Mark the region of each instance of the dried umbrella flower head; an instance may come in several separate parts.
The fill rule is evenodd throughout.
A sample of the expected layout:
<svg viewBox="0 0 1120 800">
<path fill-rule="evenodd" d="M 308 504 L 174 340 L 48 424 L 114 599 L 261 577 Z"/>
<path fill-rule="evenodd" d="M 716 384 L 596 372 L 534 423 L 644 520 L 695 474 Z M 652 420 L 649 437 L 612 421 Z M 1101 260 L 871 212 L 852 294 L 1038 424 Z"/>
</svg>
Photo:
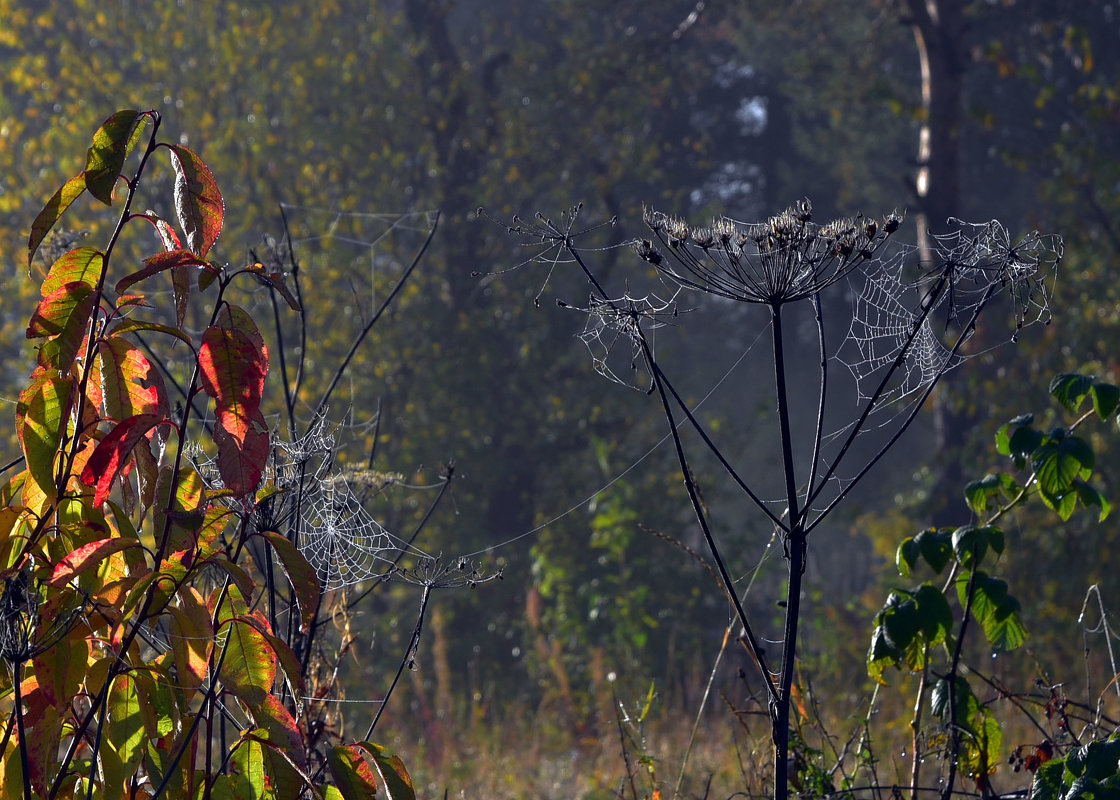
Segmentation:
<svg viewBox="0 0 1120 800">
<path fill-rule="evenodd" d="M 709 227 L 693 228 L 683 221 L 647 208 L 643 218 L 668 256 L 653 241 L 641 240 L 634 243 L 634 251 L 662 274 L 679 285 L 735 300 L 776 306 L 811 297 L 875 258 L 875 254 L 899 227 L 902 219 L 896 214 L 887 215 L 881 223 L 869 218 L 839 219 L 822 226 L 811 223 L 811 204 L 805 199 L 763 223 L 744 224 L 720 217 Z"/>
</svg>

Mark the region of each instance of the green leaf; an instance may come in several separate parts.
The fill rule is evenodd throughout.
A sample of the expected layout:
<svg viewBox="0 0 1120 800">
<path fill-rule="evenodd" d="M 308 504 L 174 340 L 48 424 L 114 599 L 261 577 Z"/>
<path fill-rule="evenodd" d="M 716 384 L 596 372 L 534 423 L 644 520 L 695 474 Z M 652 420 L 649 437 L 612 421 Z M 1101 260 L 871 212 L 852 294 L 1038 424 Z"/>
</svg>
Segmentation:
<svg viewBox="0 0 1120 800">
<path fill-rule="evenodd" d="M 1081 747 L 1069 754 L 1066 760 L 1066 767 L 1074 777 L 1085 777 L 1096 781 L 1100 781 L 1115 775 L 1120 771 L 1120 738 L 1111 738 L 1105 741 L 1095 741 Z"/>
<path fill-rule="evenodd" d="M 953 550 L 962 566 L 970 567 L 974 556 L 978 561 L 982 560 L 989 547 L 994 550 L 997 554 L 1002 553 L 1004 545 L 1003 531 L 992 526 L 962 526 L 954 531 L 952 535 L 952 542 Z"/>
<path fill-rule="evenodd" d="M 929 528 L 906 540 L 901 544 L 896 555 L 896 562 L 901 574 L 906 575 L 915 568 L 919 557 L 924 559 L 936 574 L 940 573 L 950 561 L 952 556 L 951 532 L 947 529 Z"/>
<path fill-rule="evenodd" d="M 989 473 L 979 480 L 971 482 L 966 486 L 965 493 L 966 501 L 973 512 L 979 516 L 984 514 L 991 505 L 998 507 L 1002 499 L 1012 500 L 1019 495 L 1021 489 L 1012 476 L 1006 473 Z"/>
<path fill-rule="evenodd" d="M 85 174 L 85 185 L 92 195 L 106 205 L 112 205 L 112 192 L 127 157 L 138 141 L 144 125 L 137 125 L 139 121 L 147 119 L 147 115 L 135 110 L 123 110 L 115 113 L 106 120 L 94 135 L 92 144 L 88 150 Z"/>
<path fill-rule="evenodd" d="M 1026 641 L 1026 631 L 1019 616 L 1020 606 L 1018 600 L 1009 594 L 1006 581 L 987 575 L 984 571 L 977 571 L 973 582 L 972 615 L 982 627 L 986 637 L 993 648 L 1001 650 L 1014 650 Z M 966 606 L 969 580 L 968 575 L 960 575 L 956 582 L 959 600 L 962 606 Z"/>
<path fill-rule="evenodd" d="M 225 633 L 228 638 L 225 660 L 222 667 L 221 676 L 227 688 L 252 708 L 262 704 L 271 691 L 277 674 L 277 663 L 275 654 L 265 637 L 248 621 L 238 618 L 230 621 L 225 627 Z"/>
<path fill-rule="evenodd" d="M 100 282 L 104 264 L 104 257 L 102 252 L 92 247 L 81 247 L 69 251 L 60 257 L 51 267 L 41 287 L 41 293 L 44 298 L 53 294 L 68 284 L 78 282 L 87 284 L 91 289 L 95 289 Z"/>
<path fill-rule="evenodd" d="M 1084 440 L 1075 436 L 1066 436 L 1061 438 L 1052 438 L 1037 448 L 1032 455 L 1032 462 L 1041 490 L 1056 497 L 1068 492 L 1076 478 L 1089 478 L 1095 463 L 1094 453 L 1091 446 Z"/>
<path fill-rule="evenodd" d="M 170 147 L 172 165 L 175 172 L 174 203 L 177 217 L 186 239 L 187 248 L 204 259 L 221 232 L 224 213 L 224 201 L 212 173 L 200 157 L 184 146 L 176 145 Z"/>
<path fill-rule="evenodd" d="M 1050 384 L 1049 391 L 1068 411 L 1075 412 L 1091 389 L 1094 377 L 1071 373 L 1064 373 L 1054 377 Z"/>
<path fill-rule="evenodd" d="M 93 288 L 82 282 L 74 282 L 64 286 L 42 300 L 30 320 L 26 334 L 28 339 L 41 338 L 48 339 L 40 347 L 38 358 L 39 364 L 61 370 L 67 370 L 75 360 L 86 336 L 96 297 Z"/>
<path fill-rule="evenodd" d="M 1034 800 L 1058 800 L 1062 797 L 1063 781 L 1065 770 L 1065 760 L 1052 760 L 1042 764 L 1035 773 L 1029 796 Z"/>
<path fill-rule="evenodd" d="M 130 318 L 126 318 L 111 326 L 107 332 L 107 337 L 121 336 L 127 333 L 151 331 L 174 337 L 189 345 L 193 344 L 191 337 L 181 329 L 163 324 L 154 322 Z"/>
<path fill-rule="evenodd" d="M 265 530 L 259 534 L 268 540 L 274 549 L 280 564 L 296 594 L 300 610 L 302 631 L 306 632 L 313 621 L 319 605 L 319 581 L 315 571 L 299 549 L 278 532 Z"/>
<path fill-rule="evenodd" d="M 46 236 L 68 208 L 86 189 L 86 176 L 84 172 L 66 181 L 64 185 L 57 190 L 37 216 L 31 227 L 28 243 L 28 266 L 30 266 L 39 247 Z"/>
<path fill-rule="evenodd" d="M 1012 434 L 1020 427 L 1032 425 L 1033 421 L 1033 415 L 1029 414 L 1024 414 L 1014 418 L 999 428 L 996 435 L 996 446 L 997 450 L 1001 455 L 1008 456 L 1012 454 L 1010 442 Z"/>
<path fill-rule="evenodd" d="M 110 690 L 108 700 L 108 720 L 105 738 L 105 748 L 102 755 L 106 775 L 105 786 L 106 794 L 128 795 L 128 782 L 134 775 L 137 767 L 144 756 L 146 739 L 142 705 L 144 701 L 135 678 L 126 673 L 116 677 Z"/>
<path fill-rule="evenodd" d="M 22 446 L 30 476 L 42 491 L 53 498 L 55 491 L 55 457 L 61 444 L 61 438 L 69 415 L 71 380 L 62 376 L 58 372 L 40 367 L 35 372 L 31 383 L 21 395 L 17 405 L 17 434 Z"/>
<path fill-rule="evenodd" d="M 1095 411 L 1101 420 L 1105 420 L 1120 407 L 1120 387 L 1115 385 L 1101 382 L 1095 382 L 1090 390 Z"/>
<path fill-rule="evenodd" d="M 280 747 L 292 761 L 294 765 L 305 771 L 307 767 L 307 753 L 304 740 L 294 717 L 275 695 L 269 694 L 261 704 L 250 710 L 254 723 L 263 731 L 268 741 Z"/>
<path fill-rule="evenodd" d="M 1085 507 L 1095 506 L 1100 510 L 1098 521 L 1103 522 L 1109 514 L 1111 509 L 1110 503 L 1092 486 L 1079 478 L 1074 480 L 1073 484 L 1078 498 Z"/>
<path fill-rule="evenodd" d="M 885 685 L 886 683 L 882 676 L 888 666 L 900 666 L 903 661 L 903 652 L 893 644 L 887 635 L 885 626 L 879 623 L 873 631 L 872 641 L 866 658 L 868 675 L 879 684 Z"/>
</svg>

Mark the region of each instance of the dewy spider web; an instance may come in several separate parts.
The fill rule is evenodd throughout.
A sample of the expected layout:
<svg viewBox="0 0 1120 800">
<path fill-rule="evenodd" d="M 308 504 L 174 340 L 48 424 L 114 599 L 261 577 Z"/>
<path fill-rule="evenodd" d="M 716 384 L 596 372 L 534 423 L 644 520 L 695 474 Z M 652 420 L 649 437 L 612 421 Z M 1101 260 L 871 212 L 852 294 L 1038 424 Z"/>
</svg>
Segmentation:
<svg viewBox="0 0 1120 800">
<path fill-rule="evenodd" d="M 953 220 L 955 231 L 932 237 L 936 262 L 914 282 L 904 279 L 905 262 L 915 249 L 903 246 L 882 257 L 866 274 L 853 303 L 853 319 L 839 357 L 854 376 L 860 401 L 871 399 L 887 372 L 906 349 L 898 369 L 876 400 L 881 408 L 929 386 L 942 374 L 977 354 L 951 348 L 957 337 L 971 335 L 972 330 L 963 330 L 983 304 L 997 292 L 1005 293 L 1014 317 L 1013 341 L 1022 328 L 1039 321 L 1049 322 L 1055 267 L 1064 249 L 1060 238 L 1032 232 L 1012 246 L 1007 230 L 998 220 L 977 224 Z"/>
<path fill-rule="evenodd" d="M 593 367 L 597 373 L 618 384 L 643 391 L 652 390 L 653 380 L 641 346 L 641 333 L 645 331 L 648 344 L 653 348 L 655 330 L 669 324 L 679 313 L 675 302 L 679 288 L 669 300 L 663 300 L 652 293 L 638 298 L 627 293 L 623 297 L 610 301 L 591 295 L 587 309 L 560 303 L 561 307 L 574 309 L 585 314 L 587 318 L 584 329 L 577 336 L 588 349 L 592 357 Z M 612 366 L 612 353 L 619 344 L 629 349 L 629 366 L 633 374 L 628 381 L 619 376 Z M 643 367 L 646 377 L 644 384 L 638 373 Z"/>
</svg>

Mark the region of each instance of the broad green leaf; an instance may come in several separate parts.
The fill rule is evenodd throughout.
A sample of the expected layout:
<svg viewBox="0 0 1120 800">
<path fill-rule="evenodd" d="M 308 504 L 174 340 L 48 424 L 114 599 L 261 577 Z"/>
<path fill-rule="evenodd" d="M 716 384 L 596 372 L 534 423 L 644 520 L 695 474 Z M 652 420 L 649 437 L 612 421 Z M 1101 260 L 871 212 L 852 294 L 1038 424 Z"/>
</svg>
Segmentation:
<svg viewBox="0 0 1120 800">
<path fill-rule="evenodd" d="M 145 267 L 120 279 L 114 288 L 118 294 L 123 294 L 136 284 L 148 278 L 161 272 L 181 267 L 186 268 L 195 268 L 208 266 L 206 262 L 191 251 L 179 249 L 158 253 L 145 259 Z"/>
<path fill-rule="evenodd" d="M 228 638 L 225 657 L 221 672 L 221 677 L 227 688 L 251 707 L 260 706 L 271 691 L 277 675 L 277 663 L 275 654 L 265 637 L 251 624 L 243 619 L 234 619 L 227 624 L 221 633 Z"/>
<path fill-rule="evenodd" d="M 957 675 L 954 680 L 955 696 L 955 710 L 956 722 L 966 730 L 971 731 L 975 730 L 975 726 L 980 720 L 982 712 L 979 702 L 972 691 L 967 681 L 963 676 Z M 950 699 L 950 685 L 948 679 L 940 678 L 936 682 L 931 693 L 931 711 L 937 719 L 945 720 L 949 719 Z"/>
<path fill-rule="evenodd" d="M 1115 412 L 1120 405 L 1120 387 L 1112 384 L 1095 381 L 1090 391 L 1093 402 L 1094 409 L 1101 420 L 1105 420 Z"/>
<path fill-rule="evenodd" d="M 78 354 L 86 335 L 96 298 L 93 288 L 82 282 L 74 282 L 64 286 L 42 300 L 30 320 L 26 335 L 28 339 L 39 338 L 48 339 L 40 347 L 38 359 L 40 364 L 64 371 L 69 369 Z"/>
<path fill-rule="evenodd" d="M 112 489 L 112 485 L 124 467 L 138 442 L 146 436 L 154 427 L 166 421 L 158 415 L 143 414 L 129 418 L 118 424 L 102 439 L 81 474 L 82 484 L 95 487 L 94 505 L 101 505 L 108 497 Z"/>
<path fill-rule="evenodd" d="M 60 257 L 51 267 L 41 287 L 41 296 L 47 297 L 67 285 L 77 282 L 86 284 L 94 290 L 100 282 L 104 264 L 103 252 L 91 247 L 81 247 L 69 251 Z"/>
<path fill-rule="evenodd" d="M 340 792 L 345 800 L 375 800 L 378 788 L 375 774 L 357 746 L 339 745 L 330 750 L 327 755 L 327 760 L 330 771 Z"/>
<path fill-rule="evenodd" d="M 172 165 L 175 172 L 174 201 L 176 214 L 185 237 L 187 248 L 204 259 L 220 234 L 224 215 L 224 202 L 213 175 L 201 158 L 184 146 L 176 145 L 170 147 Z"/>
<path fill-rule="evenodd" d="M 1018 427 L 1011 436 L 1009 445 L 1010 449 L 1010 454 L 1018 468 L 1023 468 L 1030 457 L 1047 439 L 1042 432 L 1030 426 Z"/>
<path fill-rule="evenodd" d="M 113 189 L 129 153 L 138 141 L 143 129 L 139 122 L 147 116 L 136 110 L 123 110 L 115 113 L 106 120 L 94 135 L 92 143 L 88 151 L 85 172 L 85 185 L 92 195 L 106 205 L 111 205 Z"/>
<path fill-rule="evenodd" d="M 1001 760 L 1000 752 L 1002 745 L 1002 728 L 998 720 L 983 713 L 973 724 L 973 730 L 964 739 L 965 749 L 964 758 L 966 774 L 975 781 L 994 772 Z"/>
<path fill-rule="evenodd" d="M 1107 499 L 1100 494 L 1098 490 L 1079 478 L 1073 481 L 1077 496 L 1086 508 L 1094 506 L 1099 509 L 1099 514 L 1098 521 L 1103 522 L 1108 516 L 1111 510 L 1111 506 Z"/>
<path fill-rule="evenodd" d="M 1033 422 L 1033 415 L 1029 414 L 1025 414 L 1014 418 L 999 428 L 996 435 L 996 449 L 1001 455 L 1008 456 L 1012 456 L 1011 445 L 1011 437 L 1018 428 L 1031 425 Z"/>
<path fill-rule="evenodd" d="M 105 792 L 124 797 L 128 795 L 128 784 L 144 755 L 146 740 L 143 707 L 144 699 L 141 694 L 137 680 L 126 672 L 115 678 L 108 697 L 108 718 L 104 740 L 103 762 L 105 769 Z"/>
<path fill-rule="evenodd" d="M 138 541 L 117 536 L 88 543 L 69 553 L 64 559 L 54 566 L 48 585 L 55 587 L 63 586 L 75 577 L 91 569 L 99 566 L 102 560 L 115 553 L 131 547 L 139 547 Z"/>
<path fill-rule="evenodd" d="M 982 627 L 986 637 L 993 648 L 1001 650 L 1014 650 L 1025 642 L 1026 631 L 1019 617 L 1020 604 L 1013 596 L 1009 595 L 1007 583 L 1000 579 L 992 577 L 982 571 L 977 571 L 973 582 L 972 615 Z M 968 575 L 960 575 L 956 582 L 959 600 L 962 606 L 966 606 L 969 581 Z"/>
<path fill-rule="evenodd" d="M 1101 781 L 1114 776 L 1120 771 L 1120 738 L 1111 738 L 1105 741 L 1096 741 L 1080 747 L 1070 753 L 1066 760 L 1066 766 L 1072 776 L 1079 778 L 1084 777 L 1097 781 Z"/>
<path fill-rule="evenodd" d="M 55 492 L 55 457 L 61 445 L 61 439 L 69 413 L 71 380 L 54 371 L 40 367 L 34 373 L 30 384 L 21 395 L 17 405 L 17 432 L 26 460 L 28 471 L 33 482 L 46 494 L 53 497 Z M 28 491 L 25 483 L 25 496 Z"/>
<path fill-rule="evenodd" d="M 1055 398 L 1070 412 L 1076 412 L 1078 408 L 1090 390 L 1093 383 L 1093 377 L 1072 373 L 1058 374 L 1052 379 L 1049 389 L 1051 395 Z"/>
<path fill-rule="evenodd" d="M 952 535 L 952 548 L 957 558 L 964 567 L 970 567 L 974 555 L 981 561 L 989 548 L 998 554 L 1002 553 L 1004 546 L 1004 535 L 1001 529 L 991 526 L 962 526 L 954 531 Z"/>
<path fill-rule="evenodd" d="M 30 266 L 39 247 L 49 232 L 70 206 L 86 189 L 86 176 L 84 172 L 66 181 L 64 185 L 57 190 L 37 216 L 32 225 L 28 241 L 28 266 Z"/>
<path fill-rule="evenodd" d="M 1056 497 L 1070 491 L 1075 477 L 1087 478 L 1091 475 L 1095 460 L 1092 448 L 1085 440 L 1075 436 L 1068 436 L 1058 439 L 1051 439 L 1036 449 L 1032 455 L 1032 461 L 1041 490 Z"/>
<path fill-rule="evenodd" d="M 951 530 L 929 528 L 903 541 L 896 554 L 896 563 L 901 574 L 905 576 L 916 568 L 919 558 L 923 558 L 938 575 L 952 559 Z"/>
<path fill-rule="evenodd" d="M 413 787 L 412 781 L 403 762 L 398 756 L 389 754 L 383 746 L 368 742 L 358 742 L 355 746 L 367 752 L 373 759 L 373 766 L 378 775 L 385 790 L 385 797 L 389 800 L 415 800 L 416 796 Z"/>
<path fill-rule="evenodd" d="M 243 737 L 236 745 L 230 761 L 230 770 L 236 790 L 233 796 L 238 800 L 262 800 L 274 796 L 268 789 L 268 783 L 266 775 L 266 759 L 263 746 L 258 739 L 251 737 Z"/>
<path fill-rule="evenodd" d="M 1063 776 L 1065 772 L 1065 760 L 1051 760 L 1041 765 L 1035 774 L 1032 783 L 1029 796 L 1034 800 L 1058 800 L 1062 797 L 1063 781 Z"/>
<path fill-rule="evenodd" d="M 313 621 L 319 605 L 319 581 L 315 571 L 301 552 L 278 531 L 263 531 L 258 534 L 267 539 L 273 547 L 279 562 L 295 593 L 299 604 L 301 619 L 301 630 L 306 632 Z"/>
<path fill-rule="evenodd" d="M 979 480 L 971 482 L 966 486 L 965 493 L 966 500 L 971 510 L 978 515 L 983 515 L 991 505 L 998 507 L 1002 499 L 1011 500 L 1019 495 L 1021 489 L 1012 476 L 1006 473 L 989 473 Z"/>
<path fill-rule="evenodd" d="M 903 661 L 903 652 L 892 643 L 887 635 L 885 627 L 880 623 L 873 631 L 872 641 L 866 658 L 868 675 L 879 684 L 886 685 L 886 681 L 882 677 L 886 669 L 891 666 L 900 666 Z"/>
</svg>

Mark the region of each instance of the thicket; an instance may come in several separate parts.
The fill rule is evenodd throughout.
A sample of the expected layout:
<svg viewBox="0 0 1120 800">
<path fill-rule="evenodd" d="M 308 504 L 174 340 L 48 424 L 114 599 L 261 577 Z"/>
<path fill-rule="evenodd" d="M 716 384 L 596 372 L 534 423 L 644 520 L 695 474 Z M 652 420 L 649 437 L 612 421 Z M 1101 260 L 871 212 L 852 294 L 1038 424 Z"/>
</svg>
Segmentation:
<svg viewBox="0 0 1120 800">
<path fill-rule="evenodd" d="M 323 414 L 357 350 L 420 263 L 423 246 L 335 367 L 309 420 L 296 414 L 304 351 L 289 352 L 280 315 L 306 320 L 295 257 L 225 267 L 211 256 L 227 213 L 215 177 L 192 149 L 160 140 L 157 112 L 119 111 L 96 131 L 82 170 L 57 191 L 31 225 L 27 263 L 53 247 L 26 335 L 37 344 L 37 364 L 16 406 L 16 430 L 23 453 L 3 488 L 0 616 L 6 714 L 0 758 L 7 797 L 415 797 L 404 763 L 371 740 L 399 678 L 415 663 L 433 590 L 484 584 L 495 578 L 465 557 L 435 558 L 410 545 L 446 494 L 440 490 L 407 541 L 392 540 L 363 507 L 393 477 L 370 470 L 341 470 Z M 1048 320 L 1061 239 L 1033 233 L 1014 241 L 1000 223 L 964 224 L 936 240 L 937 262 L 913 267 L 910 250 L 893 242 L 900 217 L 839 219 L 819 226 L 806 201 L 762 223 L 697 226 L 654 212 L 646 214 L 651 237 L 631 243 L 638 260 L 651 268 L 612 294 L 581 243 L 577 209 L 556 223 L 542 216 L 509 229 L 535 251 L 526 264 L 575 265 L 591 293 L 587 303 L 561 302 L 588 317 L 582 337 L 600 374 L 658 398 L 694 516 L 738 636 L 758 672 L 732 717 L 766 716 L 774 753 L 769 772 L 743 773 L 743 794 L 767 787 L 775 797 L 883 794 L 996 795 L 1020 779 L 996 774 L 1007 757 L 1035 797 L 1106 797 L 1120 790 L 1112 661 L 1099 697 L 1070 698 L 1057 681 L 1028 691 L 1005 686 L 985 671 L 978 654 L 1017 649 L 1026 636 L 1022 607 L 996 568 L 1009 542 L 999 524 L 1014 510 L 1036 500 L 1066 521 L 1081 505 L 1106 518 L 1110 505 L 1094 484 L 1095 448 L 1080 428 L 1093 416 L 1110 421 L 1120 405 L 1120 388 L 1091 376 L 1059 374 L 1049 390 L 1072 420 L 1042 431 L 1027 414 L 1001 427 L 996 448 L 1012 465 L 963 487 L 971 519 L 957 528 L 929 528 L 899 544 L 897 562 L 903 577 L 928 571 L 924 583 L 891 592 L 876 617 L 866 663 L 871 678 L 883 683 L 892 667 L 917 675 L 910 774 L 890 781 L 879 768 L 871 713 L 847 739 L 825 728 L 809 675 L 797 674 L 802 579 L 814 534 L 903 436 L 942 377 L 974 356 L 968 345 L 991 317 L 1004 316 L 1013 338 L 1032 321 Z M 760 324 L 769 333 L 783 499 L 766 500 L 702 421 L 656 357 L 651 333 L 688 313 L 681 293 L 694 290 L 763 308 Z M 694 446 L 712 454 L 756 512 L 772 524 L 787 564 L 777 656 L 758 633 L 762 621 L 748 611 L 696 479 Z M 326 635 L 391 581 L 417 587 L 420 608 L 368 728 L 337 715 L 339 664 L 351 640 Z M 787 329 L 795 320 L 816 330 L 817 396 L 800 422 L 789 393 Z M 56 231 L 66 211 L 85 195 L 120 210 L 104 245 L 75 247 Z M 620 794 L 662 796 L 638 729 L 653 700 L 652 689 L 640 712 L 617 720 L 627 760 L 636 742 L 645 777 L 628 766 Z M 839 417 L 827 400 L 838 363 L 851 373 L 859 402 L 856 413 Z M 822 296 L 847 285 L 855 293 L 850 328 L 830 326 Z M 236 293 L 256 291 L 271 298 L 274 348 Z M 170 161 L 172 197 L 145 197 L 142 189 L 161 155 Z M 284 415 L 268 420 L 261 408 L 274 359 L 279 363 Z M 1022 714 L 1039 734 L 1035 744 L 1004 743 L 1009 716 Z M 157 246 L 138 269 L 123 252 L 145 236 Z M 133 208 L 163 202 L 174 212 L 166 216 Z M 206 316 L 200 332 L 187 323 L 192 307 Z M 656 281 L 645 295 L 635 288 L 640 277 Z M 336 591 L 361 582 L 361 594 Z"/>
</svg>

